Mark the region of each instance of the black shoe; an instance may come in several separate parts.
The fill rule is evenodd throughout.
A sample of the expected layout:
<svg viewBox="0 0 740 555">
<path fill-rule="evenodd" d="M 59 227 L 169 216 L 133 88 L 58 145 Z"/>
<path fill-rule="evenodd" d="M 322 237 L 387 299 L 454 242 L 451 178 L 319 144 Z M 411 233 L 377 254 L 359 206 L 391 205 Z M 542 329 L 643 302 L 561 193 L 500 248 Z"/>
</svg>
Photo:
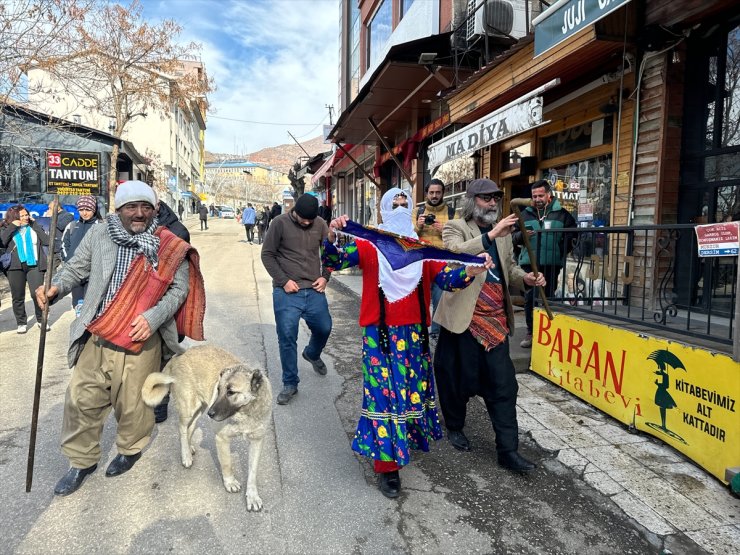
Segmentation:
<svg viewBox="0 0 740 555">
<path fill-rule="evenodd" d="M 306 354 L 305 348 L 302 353 L 302 357 L 311 364 L 315 372 L 324 377 L 327 373 L 327 368 L 324 362 L 320 358 L 315 360 L 310 359 Z"/>
<path fill-rule="evenodd" d="M 297 395 L 297 386 L 286 385 L 281 392 L 277 395 L 277 404 L 281 405 L 285 405 L 289 403 L 293 396 Z"/>
<path fill-rule="evenodd" d="M 471 447 L 470 443 L 468 439 L 462 431 L 448 430 L 448 439 L 451 445 L 456 449 L 462 451 L 471 451 Z"/>
<path fill-rule="evenodd" d="M 133 455 L 126 455 L 118 454 L 109 465 L 105 475 L 108 477 L 112 477 L 120 475 L 131 469 L 141 456 L 140 452 Z"/>
<path fill-rule="evenodd" d="M 527 473 L 533 471 L 537 466 L 536 464 L 524 458 L 516 451 L 498 453 L 498 464 L 503 467 L 514 472 Z"/>
<path fill-rule="evenodd" d="M 154 408 L 155 423 L 161 423 L 166 421 L 168 416 L 168 404 L 170 399 L 170 395 L 168 393 L 164 398 L 161 403 Z"/>
<path fill-rule="evenodd" d="M 75 492 L 82 484 L 86 476 L 87 476 L 96 470 L 98 464 L 95 464 L 87 468 L 70 468 L 66 474 L 59 480 L 54 489 L 54 494 L 60 496 L 66 496 Z"/>
<path fill-rule="evenodd" d="M 401 487 L 399 472 L 397 470 L 390 472 L 380 473 L 379 480 L 379 488 L 382 494 L 387 497 L 392 499 L 397 497 L 400 493 Z"/>
</svg>

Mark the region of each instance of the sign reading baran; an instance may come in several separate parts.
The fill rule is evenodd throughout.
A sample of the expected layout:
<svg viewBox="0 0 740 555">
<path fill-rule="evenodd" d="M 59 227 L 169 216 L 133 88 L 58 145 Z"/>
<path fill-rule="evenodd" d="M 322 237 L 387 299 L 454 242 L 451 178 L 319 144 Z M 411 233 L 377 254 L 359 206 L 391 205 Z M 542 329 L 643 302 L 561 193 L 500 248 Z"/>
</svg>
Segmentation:
<svg viewBox="0 0 740 555">
<path fill-rule="evenodd" d="M 100 153 L 51 150 L 46 150 L 47 166 L 47 192 L 70 195 L 99 194 L 100 186 Z"/>
<path fill-rule="evenodd" d="M 541 96 L 534 96 L 517 103 L 508 105 L 500 109 L 433 144 L 428 149 L 429 166 L 431 171 L 444 163 L 463 156 L 471 154 L 477 150 L 498 142 L 532 128 L 542 123 L 542 114 L 543 100 Z"/>
</svg>

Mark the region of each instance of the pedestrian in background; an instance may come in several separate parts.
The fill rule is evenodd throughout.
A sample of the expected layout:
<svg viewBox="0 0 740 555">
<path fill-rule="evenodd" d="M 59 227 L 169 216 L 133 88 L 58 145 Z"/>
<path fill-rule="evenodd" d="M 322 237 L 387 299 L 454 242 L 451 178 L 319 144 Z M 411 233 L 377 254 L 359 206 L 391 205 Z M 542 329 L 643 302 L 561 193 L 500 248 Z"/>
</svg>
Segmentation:
<svg viewBox="0 0 740 555">
<path fill-rule="evenodd" d="M 198 210 L 200 221 L 200 231 L 209 229 L 207 223 L 209 211 L 205 204 L 201 204 Z"/>
<path fill-rule="evenodd" d="M 256 213 L 251 203 L 248 203 L 246 208 L 242 211 L 241 220 L 245 228 L 247 240 L 249 244 L 253 244 L 254 234 L 254 228 L 256 220 Z"/>
<path fill-rule="evenodd" d="M 263 244 L 264 237 L 268 227 L 269 217 L 269 207 L 264 206 L 257 211 L 256 222 L 258 233 L 258 240 L 259 244 Z"/>
<path fill-rule="evenodd" d="M 412 220 L 414 224 L 414 230 L 418 235 L 419 239 L 423 240 L 435 246 L 443 248 L 442 231 L 445 223 L 455 217 L 455 208 L 444 201 L 445 185 L 440 179 L 432 179 L 426 188 L 426 197 L 425 202 L 422 206 L 414 208 L 412 215 Z M 434 283 L 431 288 L 432 310 L 436 310 L 443 291 Z M 431 338 L 436 341 L 439 333 L 439 324 L 431 323 Z"/>
<path fill-rule="evenodd" d="M 346 215 L 332 220 L 328 239 L 324 245 L 324 265 L 334 271 L 358 265 L 362 270 L 363 284 L 359 323 L 363 331 L 363 403 L 361 415 L 352 445 L 353 450 L 373 460 L 381 493 L 390 498 L 398 497 L 401 487 L 399 470 L 410 462 L 410 449 L 429 450 L 429 442 L 443 437 L 436 407 L 427 329 L 432 283 L 450 291 L 465 288 L 473 282 L 472 277 L 486 270 L 484 266 L 451 268 L 443 262 L 420 261 L 395 271 L 372 243 L 364 240 L 352 240 L 339 249 L 333 244 L 336 238 L 334 230 L 342 230 L 348 219 Z M 379 228 L 401 235 L 417 238 L 412 226 L 407 192 L 393 187 L 382 196 L 380 209 L 383 221 Z"/>
<path fill-rule="evenodd" d="M 550 297 L 557 289 L 559 276 L 567 255 L 572 247 L 571 242 L 565 233 L 546 233 L 534 234 L 535 231 L 576 227 L 575 219 L 553 196 L 551 186 L 547 180 L 541 180 L 531 184 L 531 193 L 533 204 L 520 211 L 530 237 L 530 245 L 536 257 L 536 264 L 539 271 L 544 274 L 546 285 L 544 289 L 546 297 Z M 534 299 L 537 289 L 531 288 L 525 292 L 525 318 L 527 329 L 527 336 L 519 343 L 522 348 L 531 348 L 532 344 Z M 522 247 L 518 261 L 520 266 L 528 273 L 533 269 L 527 249 Z M 523 245 L 522 231 L 516 231 L 512 237 L 515 245 Z"/>
<path fill-rule="evenodd" d="M 434 319 L 442 326 L 434 358 L 435 376 L 449 441 L 458 450 L 469 451 L 472 446 L 463 431 L 468 400 L 477 395 L 483 398 L 494 429 L 498 463 L 505 468 L 519 472 L 532 471 L 536 465 L 518 454 L 518 426 L 516 414 L 517 384 L 514 365 L 510 357 L 508 337 L 514 332 L 514 316 L 508 289 L 510 285 L 521 288 L 544 284 L 544 278 L 525 271 L 514 262 L 511 228 L 518 220 L 514 214 L 499 220 L 498 204 L 503 196 L 496 183 L 488 179 L 475 179 L 468 185 L 461 218 L 449 221 L 442 232 L 445 248 L 470 254 L 488 253 L 493 261 L 493 267 L 489 272 L 477 276 L 473 285 L 457 295 L 444 292 Z"/>
<path fill-rule="evenodd" d="M 39 223 L 32 219 L 29 212 L 21 203 L 8 209 L 3 220 L 0 225 L 0 242 L 7 252 L 11 252 L 11 263 L 6 273 L 11 291 L 13 312 L 16 320 L 17 334 L 23 334 L 27 332 L 27 316 L 25 308 L 25 291 L 27 286 L 33 300 L 37 325 L 41 327 L 42 315 L 42 310 L 36 299 L 34 292 L 43 282 L 45 272 L 47 268 L 47 258 L 41 246 L 49 246 L 49 236 Z"/>
<path fill-rule="evenodd" d="M 53 248 L 53 267 L 55 271 L 63 259 L 62 252 L 62 236 L 64 231 L 69 224 L 74 221 L 74 215 L 63 208 L 56 200 L 52 200 L 43 216 L 51 218 L 55 210 L 57 212 L 56 229 Z"/>
<path fill-rule="evenodd" d="M 274 202 L 270 210 L 270 222 L 271 222 L 279 216 L 282 212 L 282 207 L 276 202 Z"/>
<path fill-rule="evenodd" d="M 83 238 L 93 226 L 101 221 L 97 206 L 97 199 L 91 195 L 85 195 L 80 197 L 76 203 L 76 207 L 79 214 L 79 219 L 68 224 L 64 230 L 62 236 L 62 258 L 65 263 L 71 259 Z M 84 300 L 85 292 L 87 288 L 87 282 L 72 288 L 72 307 L 77 309 L 80 302 Z"/>
<path fill-rule="evenodd" d="M 292 210 L 272 220 L 262 248 L 261 257 L 263 264 L 273 281 L 273 304 L 282 370 L 283 390 L 278 394 L 277 404 L 288 404 L 298 390 L 297 339 L 300 318 L 305 321 L 312 333 L 309 342 L 301 356 L 310 363 L 316 373 L 322 376 L 326 375 L 328 369 L 320 357 L 332 330 L 332 320 L 324 291 L 331 273 L 321 265 L 321 250 L 323 242 L 328 236 L 328 226 L 323 219 L 318 218 L 318 202 L 315 196 L 304 194 L 296 202 Z"/>
<path fill-rule="evenodd" d="M 182 201 L 178 201 L 178 210 L 179 218 L 182 222 L 183 216 L 183 214 L 185 210 L 185 208 Z"/>
</svg>

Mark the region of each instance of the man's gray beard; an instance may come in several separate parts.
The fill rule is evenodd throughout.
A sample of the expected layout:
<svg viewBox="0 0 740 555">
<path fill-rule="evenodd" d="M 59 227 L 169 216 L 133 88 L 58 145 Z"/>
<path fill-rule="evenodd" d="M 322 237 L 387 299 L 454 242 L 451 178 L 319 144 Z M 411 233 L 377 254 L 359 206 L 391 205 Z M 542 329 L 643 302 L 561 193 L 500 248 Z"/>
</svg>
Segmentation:
<svg viewBox="0 0 740 555">
<path fill-rule="evenodd" d="M 475 220 L 486 225 L 493 225 L 497 222 L 498 218 L 498 207 L 496 206 L 492 208 L 486 208 L 478 206 L 475 206 L 473 214 Z"/>
<path fill-rule="evenodd" d="M 444 200 L 443 198 L 432 200 L 427 198 L 427 202 L 430 206 L 434 206 L 435 207 L 441 205 Z"/>
</svg>

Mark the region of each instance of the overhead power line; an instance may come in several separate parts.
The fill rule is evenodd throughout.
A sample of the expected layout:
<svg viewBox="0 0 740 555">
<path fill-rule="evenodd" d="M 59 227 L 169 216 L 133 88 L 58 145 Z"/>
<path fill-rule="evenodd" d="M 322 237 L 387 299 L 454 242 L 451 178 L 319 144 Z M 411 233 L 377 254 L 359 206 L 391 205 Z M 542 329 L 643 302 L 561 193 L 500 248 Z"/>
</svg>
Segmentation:
<svg viewBox="0 0 740 555">
<path fill-rule="evenodd" d="M 317 123 L 293 123 L 271 122 L 267 122 L 247 120 L 242 119 L 225 117 L 212 115 L 208 115 L 209 118 L 226 120 L 231 121 L 247 123 L 263 125 L 284 126 L 312 126 L 316 127 L 324 121 Z"/>
</svg>

